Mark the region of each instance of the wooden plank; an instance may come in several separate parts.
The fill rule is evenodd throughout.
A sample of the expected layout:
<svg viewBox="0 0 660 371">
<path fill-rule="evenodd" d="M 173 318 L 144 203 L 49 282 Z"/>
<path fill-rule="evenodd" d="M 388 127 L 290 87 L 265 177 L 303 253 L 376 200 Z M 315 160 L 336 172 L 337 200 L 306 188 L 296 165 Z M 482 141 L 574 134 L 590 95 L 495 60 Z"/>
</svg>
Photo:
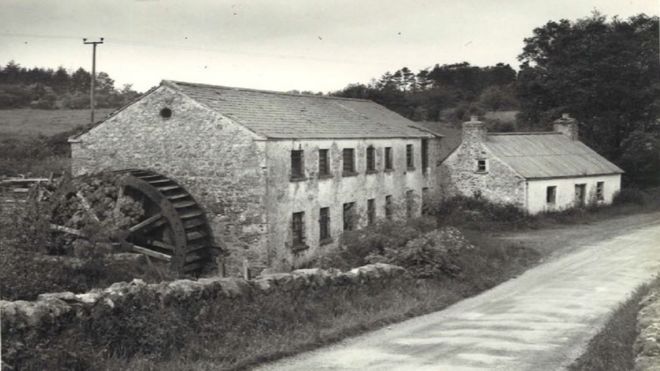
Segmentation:
<svg viewBox="0 0 660 371">
<path fill-rule="evenodd" d="M 100 221 L 98 217 L 87 200 L 80 191 L 76 193 L 76 195 L 79 199 L 82 205 L 90 216 L 91 217 L 97 222 L 101 222 Z"/>
<path fill-rule="evenodd" d="M 54 224 L 50 224 L 50 229 L 67 233 L 75 235 L 86 238 L 88 237 L 80 230 L 64 226 Z"/>
<path fill-rule="evenodd" d="M 162 218 L 162 213 L 158 213 L 154 215 L 135 225 L 129 228 L 129 232 L 134 232 L 139 230 L 155 222 L 161 218 Z"/>
<path fill-rule="evenodd" d="M 133 251 L 135 251 L 151 257 L 153 257 L 161 260 L 170 261 L 172 257 L 169 255 L 157 252 L 141 246 L 133 245 L 132 247 Z"/>
<path fill-rule="evenodd" d="M 148 241 L 149 244 L 160 248 L 172 251 L 174 251 L 174 246 L 157 240 L 152 240 Z"/>
</svg>

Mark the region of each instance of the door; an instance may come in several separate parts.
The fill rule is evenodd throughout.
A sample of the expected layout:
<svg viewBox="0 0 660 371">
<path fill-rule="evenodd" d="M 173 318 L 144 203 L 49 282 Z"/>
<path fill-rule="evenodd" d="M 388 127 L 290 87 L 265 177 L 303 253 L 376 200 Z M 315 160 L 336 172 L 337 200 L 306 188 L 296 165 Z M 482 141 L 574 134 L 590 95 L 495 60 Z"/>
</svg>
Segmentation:
<svg viewBox="0 0 660 371">
<path fill-rule="evenodd" d="M 586 197 L 586 184 L 576 184 L 575 187 L 575 202 L 576 206 L 580 207 L 585 205 Z"/>
</svg>

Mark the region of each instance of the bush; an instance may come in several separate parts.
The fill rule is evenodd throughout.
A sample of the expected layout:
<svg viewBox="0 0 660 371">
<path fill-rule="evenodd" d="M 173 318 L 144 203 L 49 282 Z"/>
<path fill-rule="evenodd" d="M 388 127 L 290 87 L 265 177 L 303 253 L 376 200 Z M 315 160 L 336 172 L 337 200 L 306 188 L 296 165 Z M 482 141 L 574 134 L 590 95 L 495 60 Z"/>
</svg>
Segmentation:
<svg viewBox="0 0 660 371">
<path fill-rule="evenodd" d="M 491 202 L 483 198 L 477 197 L 470 197 L 458 196 L 443 201 L 436 206 L 432 213 L 437 216 L 439 225 L 444 225 L 463 226 L 469 228 L 480 230 L 484 230 L 496 228 L 506 224 L 508 228 L 522 228 L 534 226 L 534 219 L 528 215 L 525 211 L 514 205 L 510 204 L 500 204 Z"/>
<path fill-rule="evenodd" d="M 646 193 L 636 188 L 623 188 L 618 192 L 614 195 L 613 202 L 616 205 L 630 204 L 643 205 L 647 203 L 647 197 Z"/>
</svg>

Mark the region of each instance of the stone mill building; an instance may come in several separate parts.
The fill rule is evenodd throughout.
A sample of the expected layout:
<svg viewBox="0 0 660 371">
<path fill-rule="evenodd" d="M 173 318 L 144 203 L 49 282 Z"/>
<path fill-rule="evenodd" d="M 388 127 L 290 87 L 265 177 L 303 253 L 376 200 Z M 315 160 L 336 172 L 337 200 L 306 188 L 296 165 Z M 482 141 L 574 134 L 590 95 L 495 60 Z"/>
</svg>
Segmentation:
<svg viewBox="0 0 660 371">
<path fill-rule="evenodd" d="M 579 141 L 577 121 L 566 114 L 554 122 L 554 132 L 523 132 L 489 133 L 484 124 L 475 118 L 463 124 L 461 144 L 443 161 L 440 179 L 449 193 L 483 197 L 494 202 L 514 204 L 532 214 L 547 211 L 555 211 L 588 204 L 609 204 L 620 189 L 622 170 Z"/>
<path fill-rule="evenodd" d="M 323 251 L 337 246 L 342 232 L 359 228 L 383 218 L 400 219 L 419 215 L 424 201 L 438 186 L 436 157 L 441 136 L 371 101 L 322 96 L 293 94 L 168 81 L 164 81 L 135 102 L 119 110 L 92 128 L 70 140 L 74 176 L 104 170 L 149 169 L 177 180 L 205 210 L 215 244 L 229 252 L 226 264 L 230 271 L 235 271 L 245 259 L 255 268 L 275 267 L 284 268 L 299 265 Z"/>
</svg>

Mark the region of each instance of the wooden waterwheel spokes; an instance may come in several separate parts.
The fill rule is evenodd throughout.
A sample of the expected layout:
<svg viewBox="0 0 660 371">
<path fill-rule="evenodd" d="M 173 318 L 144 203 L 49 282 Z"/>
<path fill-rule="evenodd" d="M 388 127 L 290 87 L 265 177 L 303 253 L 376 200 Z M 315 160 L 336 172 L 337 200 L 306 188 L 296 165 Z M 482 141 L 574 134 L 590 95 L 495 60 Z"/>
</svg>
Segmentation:
<svg viewBox="0 0 660 371">
<path fill-rule="evenodd" d="M 131 223 L 108 233 L 113 243 L 120 245 L 125 249 L 131 250 L 168 263 L 171 269 L 182 274 L 197 274 L 211 261 L 210 252 L 212 244 L 210 230 L 203 210 L 186 190 L 173 180 L 160 174 L 146 170 L 126 170 L 114 173 L 120 175 L 113 215 L 121 215 L 122 205 L 126 199 L 139 203 L 142 208 L 143 215 Z M 76 197 L 93 222 L 103 226 L 109 224 L 99 219 L 90 203 L 80 191 L 76 191 L 74 187 L 67 187 L 65 199 Z M 62 225 L 52 224 L 51 229 L 85 238 L 84 232 Z"/>
</svg>

